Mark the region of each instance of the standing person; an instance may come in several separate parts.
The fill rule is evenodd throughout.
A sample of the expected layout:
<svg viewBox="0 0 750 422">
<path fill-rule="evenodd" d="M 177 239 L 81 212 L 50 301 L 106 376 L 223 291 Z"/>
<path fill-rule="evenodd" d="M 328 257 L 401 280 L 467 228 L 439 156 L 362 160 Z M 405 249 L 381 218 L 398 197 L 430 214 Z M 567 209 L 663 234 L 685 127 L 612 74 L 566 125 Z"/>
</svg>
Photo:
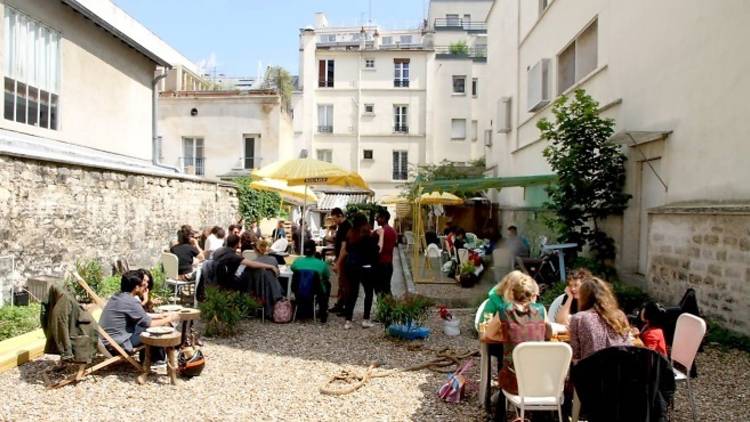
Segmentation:
<svg viewBox="0 0 750 422">
<path fill-rule="evenodd" d="M 597 351 L 608 347 L 625 345 L 629 345 L 628 336 L 630 332 L 630 327 L 626 315 L 619 309 L 617 301 L 608 283 L 596 277 L 587 277 L 581 284 L 579 291 L 579 312 L 572 316 L 570 320 L 570 343 L 573 353 L 572 360 L 576 363 Z"/>
<path fill-rule="evenodd" d="M 371 328 L 374 324 L 369 320 L 373 297 L 373 267 L 376 263 L 378 255 L 377 242 L 365 215 L 358 212 L 354 217 L 352 226 L 346 238 L 346 245 L 343 254 L 345 259 L 344 266 L 344 272 L 349 283 L 345 311 L 345 321 L 344 329 L 350 329 L 352 325 L 353 313 L 359 294 L 360 283 L 364 288 L 365 293 L 364 306 L 364 314 L 362 324 L 363 328 Z"/>
<path fill-rule="evenodd" d="M 389 225 L 390 213 L 386 210 L 381 210 L 376 217 L 376 221 L 380 227 L 377 229 L 379 253 L 376 272 L 377 278 L 377 283 L 375 287 L 378 294 L 391 294 L 391 281 L 393 273 L 393 253 L 397 240 L 397 234 L 394 228 Z"/>
<path fill-rule="evenodd" d="M 250 230 L 249 231 L 258 239 L 262 237 L 262 234 L 259 225 L 257 221 L 253 221 L 250 226 Z"/>
<path fill-rule="evenodd" d="M 241 234 L 242 230 L 242 225 L 240 224 L 232 224 L 228 226 L 228 231 L 227 229 L 228 234 L 234 234 L 238 236 Z"/>
<path fill-rule="evenodd" d="M 333 271 L 338 274 L 338 290 L 337 303 L 328 311 L 330 312 L 343 315 L 348 291 L 348 282 L 345 274 L 343 270 L 344 258 L 342 251 L 345 251 L 346 237 L 352 226 L 340 208 L 334 208 L 331 212 L 332 217 L 336 223 L 337 227 L 334 239 L 334 254 L 335 258 L 333 267 Z"/>
<path fill-rule="evenodd" d="M 277 227 L 272 231 L 272 240 L 274 241 L 279 239 L 286 238 L 286 235 L 284 227 L 284 221 L 280 219 L 277 223 Z"/>
<path fill-rule="evenodd" d="M 202 261 L 204 257 L 204 253 L 197 244 L 196 234 L 189 225 L 183 225 L 178 233 L 178 244 L 171 247 L 169 251 L 178 257 L 178 280 L 189 281 L 194 280 L 195 274 L 193 264 L 194 259 Z"/>
<path fill-rule="evenodd" d="M 530 244 L 526 238 L 518 235 L 518 230 L 516 226 L 512 225 L 507 228 L 508 234 L 508 239 L 507 241 L 510 247 L 510 248 L 515 260 L 515 256 L 527 258 L 530 257 Z"/>
</svg>

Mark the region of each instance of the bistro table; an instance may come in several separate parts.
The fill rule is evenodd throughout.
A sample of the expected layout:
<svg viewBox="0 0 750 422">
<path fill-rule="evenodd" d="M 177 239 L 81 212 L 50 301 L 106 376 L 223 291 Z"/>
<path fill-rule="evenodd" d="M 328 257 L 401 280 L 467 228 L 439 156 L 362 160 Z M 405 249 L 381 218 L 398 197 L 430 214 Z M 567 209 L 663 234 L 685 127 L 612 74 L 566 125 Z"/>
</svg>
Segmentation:
<svg viewBox="0 0 750 422">
<path fill-rule="evenodd" d="M 170 333 L 162 335 L 156 335 L 146 332 L 141 333 L 140 339 L 145 346 L 145 351 L 144 372 L 138 376 L 137 380 L 139 384 L 144 384 L 151 370 L 151 347 L 160 347 L 166 349 L 167 359 L 167 373 L 170 379 L 170 382 L 173 386 L 176 382 L 176 378 L 177 360 L 175 348 L 181 344 L 181 334 L 176 330 Z"/>
<path fill-rule="evenodd" d="M 287 280 L 286 285 L 286 293 L 287 299 L 291 299 L 291 284 L 293 273 L 288 265 L 279 265 L 279 273 L 278 278 L 284 278 Z"/>
<path fill-rule="evenodd" d="M 192 308 L 185 308 L 177 312 L 178 315 L 182 324 L 181 331 L 181 346 L 188 346 L 188 333 L 190 333 L 192 329 L 193 321 L 199 319 L 201 314 L 200 310 Z M 191 338 L 190 345 L 194 345 L 194 340 L 195 339 Z"/>
</svg>

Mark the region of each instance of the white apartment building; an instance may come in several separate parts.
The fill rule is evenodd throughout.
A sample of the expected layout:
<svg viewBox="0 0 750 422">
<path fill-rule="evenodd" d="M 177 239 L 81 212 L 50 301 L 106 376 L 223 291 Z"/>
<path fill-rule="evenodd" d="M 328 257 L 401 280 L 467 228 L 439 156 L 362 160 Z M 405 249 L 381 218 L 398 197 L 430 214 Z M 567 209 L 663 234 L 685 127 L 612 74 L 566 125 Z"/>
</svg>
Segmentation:
<svg viewBox="0 0 750 422">
<path fill-rule="evenodd" d="M 551 117 L 551 104 L 558 96 L 582 87 L 599 102 L 602 115 L 616 119 L 616 138 L 628 155 L 626 191 L 633 196 L 623 217 L 610 219 L 608 233 L 617 240 L 618 254 L 617 264 L 621 277 L 647 281 L 646 286 L 661 299 L 673 304 L 689 286 L 696 288 L 705 311 L 746 333 L 750 332 L 750 309 L 748 284 L 750 272 L 750 207 L 750 169 L 745 162 L 750 153 L 750 130 L 744 121 L 746 93 L 750 93 L 750 56 L 742 53 L 750 36 L 750 3 L 740 0 L 713 2 L 690 1 L 536 0 L 532 1 L 495 1 L 487 19 L 487 80 L 480 89 L 481 107 L 492 122 L 488 166 L 495 166 L 497 176 L 517 176 L 549 173 L 536 123 L 543 117 Z M 538 209 L 545 197 L 543 189 L 504 189 L 494 198 L 502 205 L 504 224 L 516 223 L 522 230 L 530 210 Z"/>
</svg>

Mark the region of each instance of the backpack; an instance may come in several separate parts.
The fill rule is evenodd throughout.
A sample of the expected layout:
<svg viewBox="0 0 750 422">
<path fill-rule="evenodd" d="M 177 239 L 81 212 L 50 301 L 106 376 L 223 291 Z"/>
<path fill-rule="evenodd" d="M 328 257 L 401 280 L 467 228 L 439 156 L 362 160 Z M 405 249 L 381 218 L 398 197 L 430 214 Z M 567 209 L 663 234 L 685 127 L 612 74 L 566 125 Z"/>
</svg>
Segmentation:
<svg viewBox="0 0 750 422">
<path fill-rule="evenodd" d="M 290 301 L 284 298 L 274 304 L 273 311 L 273 322 L 278 323 L 289 323 L 292 318 L 292 306 Z"/>
</svg>

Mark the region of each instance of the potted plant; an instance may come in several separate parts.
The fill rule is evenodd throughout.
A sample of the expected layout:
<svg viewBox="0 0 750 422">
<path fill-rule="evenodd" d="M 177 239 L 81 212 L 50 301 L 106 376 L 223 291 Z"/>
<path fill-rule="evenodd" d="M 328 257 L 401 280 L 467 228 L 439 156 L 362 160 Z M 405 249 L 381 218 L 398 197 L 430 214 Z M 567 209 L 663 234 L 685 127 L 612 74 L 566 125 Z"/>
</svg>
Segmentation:
<svg viewBox="0 0 750 422">
<path fill-rule="evenodd" d="M 438 305 L 439 315 L 443 321 L 443 330 L 446 335 L 451 336 L 455 336 L 460 335 L 460 320 L 453 317 L 452 313 L 448 310 L 446 305 Z"/>
<path fill-rule="evenodd" d="M 475 273 L 476 271 L 476 266 L 471 262 L 466 262 L 461 265 L 459 273 L 458 280 L 461 286 L 465 288 L 469 288 L 473 286 L 477 283 L 478 279 Z"/>
<path fill-rule="evenodd" d="M 406 339 L 419 339 L 427 337 L 431 331 L 422 325 L 429 314 L 429 309 L 433 306 L 433 302 L 428 298 L 419 295 L 407 294 L 400 298 L 396 298 L 390 295 L 385 295 L 380 297 L 377 303 L 376 312 L 376 316 L 384 325 L 389 335 Z"/>
</svg>

